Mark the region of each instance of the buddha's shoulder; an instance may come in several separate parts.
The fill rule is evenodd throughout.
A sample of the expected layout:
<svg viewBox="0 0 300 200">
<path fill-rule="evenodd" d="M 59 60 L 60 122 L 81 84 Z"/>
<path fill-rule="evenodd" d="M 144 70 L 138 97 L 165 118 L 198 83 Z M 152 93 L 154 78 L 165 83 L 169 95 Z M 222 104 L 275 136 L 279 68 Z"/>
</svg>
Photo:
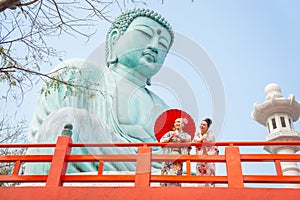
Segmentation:
<svg viewBox="0 0 300 200">
<path fill-rule="evenodd" d="M 59 76 L 60 79 L 65 80 L 78 79 L 76 80 L 83 79 L 88 79 L 92 80 L 96 78 L 97 79 L 100 77 L 103 72 L 104 67 L 100 66 L 93 62 L 84 59 L 78 58 L 73 58 L 71 59 L 65 60 L 58 64 L 55 68 L 51 73 L 54 75 Z"/>
</svg>

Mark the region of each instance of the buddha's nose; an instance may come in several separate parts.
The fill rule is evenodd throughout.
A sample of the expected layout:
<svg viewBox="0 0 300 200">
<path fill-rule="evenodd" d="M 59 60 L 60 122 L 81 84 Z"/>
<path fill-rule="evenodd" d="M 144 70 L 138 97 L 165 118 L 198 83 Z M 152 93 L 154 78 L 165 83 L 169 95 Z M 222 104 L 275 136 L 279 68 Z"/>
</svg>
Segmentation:
<svg viewBox="0 0 300 200">
<path fill-rule="evenodd" d="M 150 44 L 147 48 L 154 52 L 156 54 L 158 54 L 158 50 L 157 47 L 155 47 L 151 45 Z"/>
<path fill-rule="evenodd" d="M 157 54 L 158 52 L 158 40 L 156 38 L 152 38 L 152 39 L 148 46 L 147 47 L 153 51 L 153 52 Z"/>
</svg>

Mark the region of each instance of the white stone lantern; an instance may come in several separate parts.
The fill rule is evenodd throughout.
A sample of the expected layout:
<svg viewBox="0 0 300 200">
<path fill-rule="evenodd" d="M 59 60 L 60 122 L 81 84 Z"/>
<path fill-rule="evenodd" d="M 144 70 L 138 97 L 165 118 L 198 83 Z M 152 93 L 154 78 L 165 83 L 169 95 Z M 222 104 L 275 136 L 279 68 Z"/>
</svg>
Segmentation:
<svg viewBox="0 0 300 200">
<path fill-rule="evenodd" d="M 254 104 L 254 110 L 252 113 L 252 118 L 259 123 L 264 126 L 266 126 L 268 130 L 268 134 L 265 141 L 300 141 L 300 137 L 298 133 L 294 128 L 293 122 L 297 121 L 300 115 L 300 103 L 295 100 L 295 96 L 291 93 L 287 99 L 283 97 L 281 93 L 281 89 L 279 85 L 274 83 L 266 85 L 265 90 L 266 98 L 265 102 L 261 104 L 257 103 Z M 279 146 L 265 146 L 264 149 L 269 152 L 273 154 L 293 154 L 300 150 L 299 146 Z M 281 162 L 281 166 L 283 175 L 299 175 L 299 169 L 296 162 Z"/>
</svg>

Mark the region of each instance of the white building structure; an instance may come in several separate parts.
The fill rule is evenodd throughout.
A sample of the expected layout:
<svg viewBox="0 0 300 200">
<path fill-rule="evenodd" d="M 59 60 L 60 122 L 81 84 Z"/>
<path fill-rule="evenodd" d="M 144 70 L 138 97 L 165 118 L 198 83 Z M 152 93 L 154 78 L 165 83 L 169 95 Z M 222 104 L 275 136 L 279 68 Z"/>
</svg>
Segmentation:
<svg viewBox="0 0 300 200">
<path fill-rule="evenodd" d="M 266 98 L 265 102 L 261 104 L 257 103 L 254 104 L 254 110 L 252 113 L 252 118 L 256 121 L 262 125 L 267 127 L 268 131 L 268 134 L 265 141 L 299 141 L 300 139 L 299 133 L 295 131 L 293 123 L 299 119 L 300 113 L 300 103 L 295 100 L 295 96 L 291 93 L 287 99 L 283 97 L 281 93 L 281 89 L 279 85 L 274 83 L 266 85 L 265 90 Z M 300 148 L 299 146 L 265 146 L 264 149 L 270 153 L 275 154 L 292 154 L 297 152 Z M 295 176 L 299 175 L 300 170 L 299 169 L 296 162 L 281 162 L 281 166 L 283 175 L 290 175 Z M 300 187 L 300 185 L 287 185 L 290 187 Z"/>
</svg>

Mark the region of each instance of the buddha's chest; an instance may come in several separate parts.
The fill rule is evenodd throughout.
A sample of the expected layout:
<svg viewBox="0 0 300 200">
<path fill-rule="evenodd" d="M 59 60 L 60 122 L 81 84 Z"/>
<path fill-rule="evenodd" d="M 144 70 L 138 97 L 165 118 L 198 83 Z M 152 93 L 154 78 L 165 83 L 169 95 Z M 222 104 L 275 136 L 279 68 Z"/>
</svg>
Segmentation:
<svg viewBox="0 0 300 200">
<path fill-rule="evenodd" d="M 155 123 L 152 121 L 155 121 L 157 116 L 161 113 L 163 109 L 163 105 L 158 104 L 156 99 L 157 97 L 148 92 L 145 88 L 135 87 L 128 85 L 124 85 L 117 87 L 116 93 L 118 98 L 114 99 L 114 105 L 116 109 L 119 122 L 125 124 L 139 124 L 144 125 Z"/>
</svg>

